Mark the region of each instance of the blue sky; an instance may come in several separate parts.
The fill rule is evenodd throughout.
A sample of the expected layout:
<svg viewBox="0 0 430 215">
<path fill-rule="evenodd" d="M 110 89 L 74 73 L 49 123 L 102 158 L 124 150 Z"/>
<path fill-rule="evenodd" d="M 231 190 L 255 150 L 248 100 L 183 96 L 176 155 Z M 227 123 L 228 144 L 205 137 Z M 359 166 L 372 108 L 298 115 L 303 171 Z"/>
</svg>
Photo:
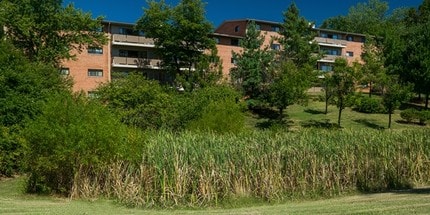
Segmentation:
<svg viewBox="0 0 430 215">
<path fill-rule="evenodd" d="M 202 0 L 207 3 L 206 8 L 206 13 L 207 19 L 213 23 L 215 27 L 222 23 L 223 20 L 248 18 L 282 22 L 282 12 L 285 11 L 293 0 Z M 106 20 L 131 23 L 135 23 L 138 18 L 142 16 L 143 12 L 143 7 L 146 7 L 146 0 L 64 0 L 64 5 L 73 2 L 76 8 L 80 8 L 84 11 L 92 13 L 94 17 L 99 16 L 104 16 Z M 359 2 L 369 2 L 366 0 L 294 0 L 300 11 L 301 15 L 310 21 L 314 21 L 319 25 L 327 18 L 339 15 L 346 15 L 350 7 L 355 5 Z M 394 9 L 400 7 L 416 7 L 421 4 L 423 0 L 388 0 L 390 9 Z M 165 0 L 169 5 L 175 5 L 180 1 L 178 0 Z"/>
</svg>

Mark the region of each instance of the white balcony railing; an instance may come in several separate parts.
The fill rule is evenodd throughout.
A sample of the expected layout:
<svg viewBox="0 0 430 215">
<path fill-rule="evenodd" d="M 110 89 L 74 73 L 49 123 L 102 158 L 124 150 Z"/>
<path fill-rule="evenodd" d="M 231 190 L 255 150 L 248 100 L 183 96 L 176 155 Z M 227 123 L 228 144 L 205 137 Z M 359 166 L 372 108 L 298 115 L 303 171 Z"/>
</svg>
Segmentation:
<svg viewBox="0 0 430 215">
<path fill-rule="evenodd" d="M 132 68 L 141 68 L 160 69 L 161 67 L 161 60 L 157 59 L 140 58 L 124 57 L 119 57 L 117 56 L 112 58 L 112 65 L 113 67 Z"/>
<path fill-rule="evenodd" d="M 127 35 L 117 34 L 113 34 L 112 37 L 112 43 L 115 45 L 125 45 L 130 46 L 149 47 L 155 47 L 154 41 L 153 39 L 141 36 Z"/>
</svg>

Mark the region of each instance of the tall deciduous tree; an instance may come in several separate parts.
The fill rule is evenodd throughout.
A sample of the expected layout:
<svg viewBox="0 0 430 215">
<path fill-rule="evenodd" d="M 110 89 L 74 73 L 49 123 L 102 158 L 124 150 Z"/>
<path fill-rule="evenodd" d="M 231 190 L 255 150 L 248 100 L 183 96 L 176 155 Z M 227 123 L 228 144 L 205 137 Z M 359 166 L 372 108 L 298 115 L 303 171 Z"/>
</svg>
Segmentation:
<svg viewBox="0 0 430 215">
<path fill-rule="evenodd" d="M 21 49 L 30 60 L 57 65 L 64 59 L 69 59 L 73 57 L 71 51 L 76 50 L 81 51 L 86 45 L 99 46 L 106 42 L 105 34 L 96 30 L 101 29 L 101 16 L 94 20 L 89 13 L 85 13 L 76 9 L 71 4 L 66 7 L 62 7 L 62 0 L 2 0 L 0 3 L 0 17 L 2 17 L 2 24 L 7 29 L 5 33 L 7 39 L 11 40 L 15 47 Z"/>
<path fill-rule="evenodd" d="M 413 27 L 410 27 L 406 38 L 406 47 L 403 53 L 405 61 L 403 65 L 403 70 L 400 74 L 401 79 L 414 84 L 414 91 L 419 94 L 426 94 L 426 102 L 425 106 L 427 109 L 429 105 L 430 87 L 430 49 L 427 47 L 430 43 L 430 0 L 425 0 L 417 11 L 411 11 L 408 18 L 409 23 L 407 23 Z"/>
<path fill-rule="evenodd" d="M 200 69 L 202 73 L 213 72 L 209 66 L 202 68 L 205 64 L 197 65 L 204 60 L 208 54 L 214 53 L 212 50 L 216 49 L 214 40 L 210 36 L 213 30 L 211 23 L 205 19 L 204 3 L 200 0 L 181 0 L 177 6 L 174 7 L 168 6 L 164 0 L 157 2 L 153 0 L 148 2 L 148 7 L 144 9 L 144 13 L 137 23 L 137 28 L 144 31 L 146 36 L 154 38 L 156 46 L 163 60 L 163 67 L 169 72 L 176 77 L 177 82 L 189 90 L 193 89 L 195 84 L 192 77 L 196 69 Z M 220 72 L 218 66 L 215 72 Z"/>
<path fill-rule="evenodd" d="M 338 115 L 338 126 L 341 127 L 341 119 L 342 111 L 346 108 L 347 104 L 347 100 L 349 96 L 353 94 L 355 90 L 354 81 L 355 83 L 355 72 L 353 68 L 349 66 L 347 60 L 343 58 L 336 58 L 334 65 L 333 73 L 330 81 L 334 90 L 334 95 L 336 99 L 336 104 L 339 110 Z"/>
<path fill-rule="evenodd" d="M 260 30 L 257 30 L 255 22 L 252 22 L 248 24 L 245 38 L 240 40 L 240 45 L 244 50 L 238 53 L 233 52 L 233 58 L 237 66 L 231 69 L 230 73 L 233 84 L 242 91 L 244 96 L 248 99 L 249 105 L 253 106 L 256 105 L 261 104 L 266 96 L 268 85 L 271 78 L 270 71 L 271 62 L 273 59 L 273 53 L 269 52 L 268 47 L 262 47 L 264 40 L 264 36 L 260 34 Z"/>
</svg>

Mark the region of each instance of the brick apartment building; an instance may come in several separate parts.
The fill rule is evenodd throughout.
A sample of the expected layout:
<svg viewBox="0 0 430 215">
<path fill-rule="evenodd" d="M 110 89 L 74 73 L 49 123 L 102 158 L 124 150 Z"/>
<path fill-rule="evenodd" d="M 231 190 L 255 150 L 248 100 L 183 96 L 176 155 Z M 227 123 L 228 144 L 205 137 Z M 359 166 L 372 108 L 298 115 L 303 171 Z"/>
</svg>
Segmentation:
<svg viewBox="0 0 430 215">
<path fill-rule="evenodd" d="M 163 70 L 160 65 L 161 61 L 155 51 L 154 41 L 150 38 L 146 38 L 142 32 L 133 30 L 134 24 L 107 21 L 103 23 L 103 30 L 108 37 L 108 43 L 102 47 L 89 47 L 81 53 L 77 54 L 77 60 L 73 61 L 67 61 L 63 63 L 62 74 L 69 75 L 74 79 L 74 91 L 82 91 L 86 93 L 91 94 L 100 83 L 105 83 L 132 71 L 138 71 L 150 79 L 154 79 L 164 82 L 171 81 L 171 79 Z M 282 26 L 282 23 L 261 20 L 245 19 L 240 20 L 231 20 L 223 22 L 215 31 L 212 35 L 217 44 L 218 54 L 222 61 L 223 67 L 223 76 L 228 77 L 230 69 L 234 67 L 232 52 L 238 52 L 243 49 L 239 46 L 239 40 L 245 36 L 247 27 L 251 22 L 255 22 L 258 28 L 265 37 L 263 46 L 267 46 L 273 49 L 281 49 L 280 44 L 271 39 L 278 36 Z M 328 72 L 332 70 L 335 59 L 341 57 L 345 57 L 350 63 L 356 61 L 361 62 L 362 47 L 365 40 L 365 35 L 324 29 L 314 28 L 317 33 L 315 40 L 319 45 L 325 56 L 315 65 L 315 69 Z"/>
</svg>

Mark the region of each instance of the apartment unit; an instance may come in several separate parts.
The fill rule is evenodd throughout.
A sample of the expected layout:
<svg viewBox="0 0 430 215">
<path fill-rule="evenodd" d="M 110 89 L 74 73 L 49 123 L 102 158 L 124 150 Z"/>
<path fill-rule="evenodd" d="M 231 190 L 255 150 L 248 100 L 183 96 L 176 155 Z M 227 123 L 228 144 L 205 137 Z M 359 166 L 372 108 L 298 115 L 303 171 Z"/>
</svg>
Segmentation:
<svg viewBox="0 0 430 215">
<path fill-rule="evenodd" d="M 63 62 L 61 73 L 65 75 L 70 75 L 74 81 L 73 91 L 81 91 L 90 94 L 96 89 L 99 84 L 109 82 L 113 79 L 121 77 L 133 71 L 142 73 L 150 79 L 154 79 L 162 81 L 170 81 L 169 77 L 161 68 L 161 60 L 157 55 L 153 39 L 145 37 L 143 32 L 134 30 L 134 24 L 107 21 L 103 23 L 103 31 L 108 38 L 108 43 L 101 47 L 88 47 L 80 53 L 76 53 L 76 60 L 72 60 Z"/>
<path fill-rule="evenodd" d="M 278 50 L 282 47 L 272 38 L 280 37 L 279 32 L 282 28 L 282 23 L 261 20 L 249 19 L 243 19 L 241 20 L 229 20 L 222 23 L 215 31 L 213 35 L 217 43 L 218 52 L 223 62 L 223 74 L 228 75 L 231 68 L 233 68 L 235 63 L 233 60 L 232 52 L 239 52 L 243 49 L 239 47 L 239 40 L 245 37 L 247 26 L 252 22 L 254 22 L 265 38 L 263 45 L 275 50 Z M 320 50 L 324 53 L 324 57 L 317 62 L 316 69 L 327 72 L 331 71 L 336 58 L 343 57 L 347 59 L 349 63 L 356 62 L 362 62 L 361 57 L 363 44 L 365 41 L 365 35 L 361 34 L 351 33 L 332 30 L 327 29 L 313 28 L 317 34 L 315 41 L 319 44 Z"/>
<path fill-rule="evenodd" d="M 143 32 L 134 30 L 134 24 L 107 21 L 103 23 L 103 30 L 108 38 L 108 43 L 102 47 L 88 47 L 82 52 L 77 54 L 77 60 L 64 62 L 61 73 L 65 75 L 70 75 L 74 81 L 74 91 L 82 91 L 86 93 L 91 94 L 99 84 L 109 82 L 116 78 L 121 77 L 133 71 L 140 72 L 148 78 L 166 82 L 172 81 L 172 78 L 162 69 L 160 57 L 157 54 L 153 39 L 145 37 Z M 247 27 L 251 22 L 255 22 L 261 33 L 265 38 L 263 45 L 275 50 L 281 49 L 280 44 L 273 38 L 280 37 L 279 32 L 282 27 L 282 23 L 261 20 L 249 19 L 241 19 L 239 20 L 229 20 L 224 22 L 216 29 L 212 35 L 217 44 L 218 54 L 222 61 L 223 65 L 223 75 L 228 78 L 230 71 L 235 65 L 232 52 L 239 52 L 243 49 L 239 46 L 239 40 L 245 37 Z M 319 60 L 315 68 L 327 72 L 332 70 L 335 59 L 341 57 L 347 58 L 349 62 L 361 61 L 362 46 L 365 39 L 365 35 L 337 31 L 324 29 L 314 28 L 317 34 L 315 41 L 320 45 L 320 50 L 324 52 L 325 56 Z"/>
</svg>

